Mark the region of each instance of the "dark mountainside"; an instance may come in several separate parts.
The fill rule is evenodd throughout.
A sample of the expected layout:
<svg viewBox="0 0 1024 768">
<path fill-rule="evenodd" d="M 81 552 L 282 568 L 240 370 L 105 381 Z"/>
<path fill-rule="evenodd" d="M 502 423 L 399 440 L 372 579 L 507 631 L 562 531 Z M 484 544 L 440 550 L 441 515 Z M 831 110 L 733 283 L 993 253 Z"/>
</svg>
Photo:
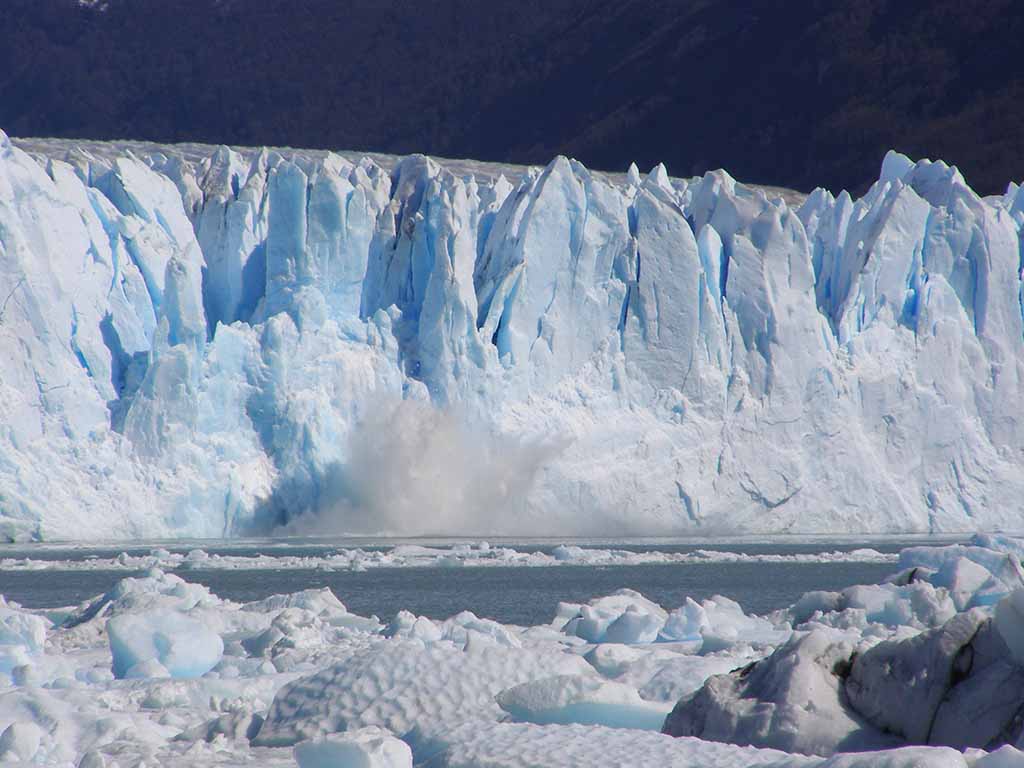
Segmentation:
<svg viewBox="0 0 1024 768">
<path fill-rule="evenodd" d="M 393 0 L 104 0 L 86 7 L 76 0 L 4 0 L 0 5 L 0 126 L 12 135 L 331 147 L 543 164 L 558 152 L 576 157 L 596 169 L 623 170 L 633 159 L 644 169 L 662 160 L 674 175 L 689 175 L 724 166 L 739 179 L 807 190 L 817 185 L 861 191 L 875 178 L 884 151 L 893 146 L 915 157 L 940 157 L 958 166 L 981 193 L 1002 192 L 1008 179 L 1024 178 L 1024 73 L 1019 44 L 1024 37 L 1024 4 L 1013 0 L 912 2 L 907 0 L 682 0 L 676 2 L 577 0 L 433 0 L 427 4 Z"/>
</svg>

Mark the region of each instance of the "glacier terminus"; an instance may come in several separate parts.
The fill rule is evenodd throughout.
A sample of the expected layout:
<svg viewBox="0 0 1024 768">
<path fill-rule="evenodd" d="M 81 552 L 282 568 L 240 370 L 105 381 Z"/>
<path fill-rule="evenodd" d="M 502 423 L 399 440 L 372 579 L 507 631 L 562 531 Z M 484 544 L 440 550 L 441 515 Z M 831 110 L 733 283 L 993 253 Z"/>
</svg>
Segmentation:
<svg viewBox="0 0 1024 768">
<path fill-rule="evenodd" d="M 1024 190 L 1011 182 L 1004 196 L 980 198 L 954 166 L 888 153 L 878 180 L 862 198 L 818 189 L 806 196 L 742 185 L 722 170 L 678 180 L 659 165 L 645 176 L 601 174 L 560 156 L 543 169 L 323 152 L 10 139 L 0 132 L 0 534 L 7 538 L 213 537 L 284 532 L 606 536 L 747 532 L 944 532 L 1014 528 L 1024 505 L 1024 327 L 1022 286 Z"/>
</svg>

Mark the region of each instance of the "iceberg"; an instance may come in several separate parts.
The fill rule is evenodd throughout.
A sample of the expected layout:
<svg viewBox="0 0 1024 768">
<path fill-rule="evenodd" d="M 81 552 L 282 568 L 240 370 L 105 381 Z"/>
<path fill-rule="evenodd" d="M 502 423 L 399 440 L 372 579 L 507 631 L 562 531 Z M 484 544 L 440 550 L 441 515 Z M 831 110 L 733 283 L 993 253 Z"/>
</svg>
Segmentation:
<svg viewBox="0 0 1024 768">
<path fill-rule="evenodd" d="M 294 755 L 299 768 L 335 768 L 342 766 L 357 768 L 413 768 L 412 753 L 408 746 L 385 730 L 371 726 L 366 728 L 301 743 L 294 748 Z"/>
<path fill-rule="evenodd" d="M 844 705 L 842 690 L 843 679 L 835 672 L 837 666 L 848 661 L 854 650 L 850 643 L 835 633 L 820 629 L 790 639 L 765 660 L 726 674 L 713 676 L 697 691 L 681 699 L 664 723 L 663 732 L 679 737 L 684 736 L 812 755 L 830 755 L 835 751 L 864 751 L 899 746 L 899 741 L 872 727 L 854 710 Z"/>
<path fill-rule="evenodd" d="M 113 659 L 113 670 L 115 678 L 148 677 L 174 677 L 179 678 L 198 677 L 212 669 L 220 660 L 223 652 L 223 640 L 200 623 L 176 611 L 162 612 L 151 611 L 130 616 L 122 616 L 110 620 L 106 627 Z"/>
<path fill-rule="evenodd" d="M 902 550 L 899 560 L 911 570 L 898 572 L 886 584 L 857 586 L 840 593 L 809 592 L 785 613 L 799 621 L 816 605 L 815 612 L 769 655 L 728 673 L 710 676 L 700 689 L 682 696 L 664 723 L 663 733 L 820 756 L 914 745 L 948 746 L 967 754 L 972 750 L 990 750 L 992 763 L 1019 759 L 1014 748 L 1024 744 L 1020 717 L 1024 671 L 1024 589 L 1010 576 L 1020 571 L 1020 540 L 999 536 L 976 536 L 968 546 L 918 547 Z M 948 579 L 964 563 L 971 563 L 970 578 L 960 582 Z M 902 600 L 906 611 L 893 609 Z"/>
<path fill-rule="evenodd" d="M 268 533 L 658 535 L 698 532 L 973 531 L 1020 527 L 1024 323 L 1021 274 L 1024 193 L 1013 184 L 1004 196 L 980 198 L 954 166 L 889 153 L 872 188 L 860 199 L 820 189 L 784 199 L 715 171 L 693 179 L 672 178 L 661 165 L 645 176 L 600 173 L 561 156 L 543 168 L 307 151 L 10 139 L 0 133 L 0 535 L 8 539 L 212 537 Z"/>
<path fill-rule="evenodd" d="M 566 634 L 609 648 L 622 648 L 625 659 L 629 658 L 628 645 L 658 643 L 684 644 L 691 652 L 709 653 L 732 646 L 740 640 L 751 645 L 771 646 L 787 637 L 791 628 L 784 620 L 778 627 L 767 619 L 745 614 L 741 606 L 729 598 L 719 595 L 699 603 L 688 597 L 684 605 L 670 613 L 632 589 L 622 589 L 613 594 L 593 599 L 586 606 L 561 602 L 555 624 L 564 621 L 559 628 Z M 617 665 L 617 658 L 594 659 L 597 669 L 606 664 Z"/>
</svg>

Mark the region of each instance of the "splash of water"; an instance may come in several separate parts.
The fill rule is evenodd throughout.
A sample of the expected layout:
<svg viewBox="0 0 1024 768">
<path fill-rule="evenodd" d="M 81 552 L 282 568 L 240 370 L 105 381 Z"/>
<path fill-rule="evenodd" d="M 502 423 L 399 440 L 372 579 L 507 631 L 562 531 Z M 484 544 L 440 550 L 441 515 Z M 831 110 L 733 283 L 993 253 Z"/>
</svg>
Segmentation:
<svg viewBox="0 0 1024 768">
<path fill-rule="evenodd" d="M 377 404 L 350 435 L 347 463 L 333 467 L 323 484 L 325 490 L 317 507 L 289 522 L 279 533 L 294 535 L 472 535 L 484 522 L 489 530 L 521 531 L 516 520 L 539 473 L 566 447 L 562 440 L 527 441 L 500 435 L 470 425 L 458 413 L 413 400 Z"/>
</svg>

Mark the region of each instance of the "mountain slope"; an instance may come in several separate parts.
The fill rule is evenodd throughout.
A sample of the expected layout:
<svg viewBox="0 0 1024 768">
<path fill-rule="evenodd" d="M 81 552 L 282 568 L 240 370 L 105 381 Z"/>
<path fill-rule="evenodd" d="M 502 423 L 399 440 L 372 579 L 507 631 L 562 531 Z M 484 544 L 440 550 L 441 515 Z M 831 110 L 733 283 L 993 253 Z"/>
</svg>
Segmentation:
<svg viewBox="0 0 1024 768">
<path fill-rule="evenodd" d="M 1018 63 L 1017 42 L 1024 37 L 1024 8 L 1010 0 L 965 6 L 955 0 L 918 4 L 887 0 L 739 0 L 686 0 L 678 2 L 567 0 L 485 4 L 452 0 L 423 5 L 397 0 L 338 3 L 333 0 L 111 0 L 88 7 L 73 0 L 9 0 L 0 6 L 0 122 L 11 135 L 350 148 L 542 164 L 561 152 L 597 168 L 622 171 L 634 160 L 646 168 L 660 161 L 681 177 L 725 166 L 742 179 L 806 190 L 818 185 L 864 192 L 875 177 L 878 158 L 893 145 L 916 157 L 942 157 L 956 164 L 979 193 L 1002 193 L 1008 178 L 1024 178 L 1018 128 L 1024 118 L 1024 75 Z"/>
</svg>

